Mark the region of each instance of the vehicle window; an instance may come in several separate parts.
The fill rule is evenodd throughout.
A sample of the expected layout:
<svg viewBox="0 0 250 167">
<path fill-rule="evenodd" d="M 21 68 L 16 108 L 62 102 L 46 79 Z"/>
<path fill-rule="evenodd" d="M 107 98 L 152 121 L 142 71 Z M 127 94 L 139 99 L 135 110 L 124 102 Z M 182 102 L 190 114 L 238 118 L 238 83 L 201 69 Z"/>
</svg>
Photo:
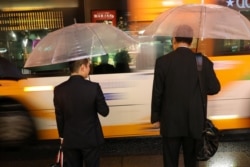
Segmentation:
<svg viewBox="0 0 250 167">
<path fill-rule="evenodd" d="M 216 39 L 218 40 L 214 40 L 214 56 L 227 55 L 241 55 L 250 54 L 250 40 L 239 40 L 221 39 Z"/>
<path fill-rule="evenodd" d="M 93 70 L 92 69 L 93 74 L 104 74 L 121 73 L 128 73 L 132 71 L 133 69 L 132 61 L 132 57 L 129 53 L 129 52 L 125 50 L 121 50 L 121 51 L 114 53 L 112 53 L 95 57 L 92 58 L 92 62 Z"/>
<path fill-rule="evenodd" d="M 250 53 L 250 40 L 241 40 L 223 39 L 218 39 L 214 40 L 214 51 L 213 55 L 216 56 L 222 56 L 229 55 L 227 56 L 238 55 L 249 55 Z M 245 17 L 249 19 L 250 17 L 250 12 L 248 11 L 240 11 Z"/>
<path fill-rule="evenodd" d="M 160 36 L 152 38 L 150 37 L 143 36 L 139 36 L 138 39 L 140 42 L 137 52 L 131 52 L 124 50 L 115 53 L 111 53 L 106 55 L 102 55 L 98 57 L 94 57 L 92 58 L 93 74 L 107 74 L 122 73 L 126 73 L 135 72 L 141 70 L 147 70 L 152 69 L 154 68 L 155 60 L 159 57 L 171 51 L 172 51 L 172 45 L 171 38 L 169 37 Z"/>
</svg>

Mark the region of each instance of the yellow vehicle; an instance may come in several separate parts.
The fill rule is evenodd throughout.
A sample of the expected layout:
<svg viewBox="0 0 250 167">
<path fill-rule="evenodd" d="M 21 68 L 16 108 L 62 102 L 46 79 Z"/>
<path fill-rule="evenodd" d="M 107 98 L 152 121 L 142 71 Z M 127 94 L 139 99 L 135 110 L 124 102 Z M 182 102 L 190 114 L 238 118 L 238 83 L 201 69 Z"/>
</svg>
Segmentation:
<svg viewBox="0 0 250 167">
<path fill-rule="evenodd" d="M 25 61 L 32 49 L 28 44 L 34 42 L 36 38 L 29 38 L 29 42 L 25 43 L 26 39 L 20 35 L 21 39 L 17 41 L 11 40 L 4 40 L 0 41 L 0 56 L 5 57 L 14 63 L 24 74 L 26 78 L 17 81 L 2 79 L 0 81 L 0 143 L 19 144 L 31 138 L 36 137 L 41 140 L 54 139 L 58 138 L 53 102 L 53 88 L 58 84 L 68 79 L 69 74 L 66 64 L 61 64 L 31 69 L 24 69 L 23 66 Z M 118 55 L 125 55 L 130 71 L 105 74 L 96 74 L 93 72 L 90 76 L 90 80 L 100 83 L 111 111 L 109 116 L 104 118 L 100 117 L 105 137 L 108 138 L 119 137 L 152 136 L 159 135 L 159 129 L 152 128 L 150 121 L 151 98 L 154 67 L 155 59 L 171 51 L 172 47 L 171 39 L 168 37 L 155 37 L 152 42 L 148 37 L 138 36 L 141 43 L 137 53 L 129 53 L 125 51 L 109 54 L 109 63 L 116 66 Z M 207 39 L 198 42 L 198 50 L 210 58 L 213 62 L 216 73 L 221 83 L 222 87 L 221 91 L 218 95 L 209 97 L 208 102 L 208 116 L 221 131 L 228 130 L 246 130 L 250 128 L 250 41 L 242 40 Z M 44 32 L 34 31 L 30 31 L 29 37 L 33 34 L 38 35 L 42 38 L 45 34 Z M 92 58 L 93 66 L 100 64 L 100 58 Z M 196 50 L 197 42 L 196 39 L 192 45 Z M 11 31 L 10 33 L 20 33 L 17 31 Z"/>
<path fill-rule="evenodd" d="M 125 51 L 122 55 L 129 56 L 129 62 L 130 72 L 106 74 L 90 74 L 90 80 L 100 83 L 105 95 L 105 97 L 110 108 L 110 115 L 104 118 L 100 117 L 103 127 L 105 138 L 136 136 L 148 136 L 159 135 L 159 129 L 153 129 L 150 123 L 150 109 L 154 62 L 156 58 L 171 50 L 171 42 L 170 38 L 164 37 L 157 37 L 154 42 L 142 42 L 138 53 L 129 53 Z M 58 137 L 53 104 L 53 90 L 54 86 L 68 79 L 69 73 L 63 64 L 56 67 L 43 67 L 39 69 L 34 69 L 24 76 L 27 78 L 16 81 L 8 80 L 0 80 L 0 105 L 1 109 L 0 116 L 0 142 L 22 141 L 35 135 L 40 139 L 57 139 Z M 218 95 L 209 97 L 208 106 L 208 116 L 216 125 L 221 130 L 244 129 L 250 128 L 250 66 L 250 51 L 247 45 L 249 41 L 244 41 L 236 40 L 232 41 L 224 40 L 205 40 L 200 44 L 202 52 L 208 56 L 214 63 L 214 67 L 222 85 L 222 90 Z M 109 63 L 116 65 L 115 57 L 120 54 L 109 54 Z M 99 58 L 92 59 L 93 65 L 100 63 Z M 145 36 L 140 38 L 144 40 Z"/>
</svg>

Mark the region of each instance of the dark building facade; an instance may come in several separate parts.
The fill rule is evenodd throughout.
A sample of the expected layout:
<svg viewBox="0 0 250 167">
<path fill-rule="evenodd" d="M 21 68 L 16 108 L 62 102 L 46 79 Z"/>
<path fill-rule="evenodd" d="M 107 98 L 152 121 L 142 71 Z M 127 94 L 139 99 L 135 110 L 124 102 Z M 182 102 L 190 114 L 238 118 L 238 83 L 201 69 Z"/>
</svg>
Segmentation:
<svg viewBox="0 0 250 167">
<path fill-rule="evenodd" d="M 115 19 L 117 23 L 120 16 L 121 17 L 125 18 L 127 10 L 126 0 L 83 0 L 21 0 L 23 1 L 17 0 L 0 0 L 0 56 L 5 57 L 15 63 L 18 67 L 22 68 L 26 59 L 34 46 L 37 42 L 50 32 L 69 25 L 76 23 L 80 23 L 91 22 L 92 12 L 93 11 L 111 10 L 116 12 Z"/>
</svg>

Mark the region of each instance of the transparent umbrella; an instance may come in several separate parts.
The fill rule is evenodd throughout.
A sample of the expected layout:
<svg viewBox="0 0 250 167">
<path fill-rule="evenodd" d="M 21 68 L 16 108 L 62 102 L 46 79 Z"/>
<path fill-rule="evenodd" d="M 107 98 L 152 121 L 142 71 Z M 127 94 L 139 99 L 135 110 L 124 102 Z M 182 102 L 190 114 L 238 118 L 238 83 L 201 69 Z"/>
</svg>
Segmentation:
<svg viewBox="0 0 250 167">
<path fill-rule="evenodd" d="M 187 34 L 186 37 L 191 37 L 203 39 L 205 38 L 216 39 L 241 39 L 250 40 L 250 23 L 248 19 L 238 11 L 223 6 L 212 4 L 189 4 L 179 6 L 166 11 L 159 15 L 149 26 L 145 28 L 144 35 L 161 36 L 173 36 L 174 29 L 181 25 L 189 25 L 194 30 L 193 34 Z"/>
<path fill-rule="evenodd" d="M 38 43 L 29 56 L 25 64 L 25 68 L 33 67 L 42 66 L 61 63 L 66 62 L 92 57 L 103 55 L 111 52 L 115 52 L 121 50 L 132 50 L 136 48 L 137 42 L 136 40 L 128 35 L 124 32 L 117 28 L 113 26 L 102 23 L 78 23 L 60 29 L 50 33 L 46 36 Z"/>
</svg>

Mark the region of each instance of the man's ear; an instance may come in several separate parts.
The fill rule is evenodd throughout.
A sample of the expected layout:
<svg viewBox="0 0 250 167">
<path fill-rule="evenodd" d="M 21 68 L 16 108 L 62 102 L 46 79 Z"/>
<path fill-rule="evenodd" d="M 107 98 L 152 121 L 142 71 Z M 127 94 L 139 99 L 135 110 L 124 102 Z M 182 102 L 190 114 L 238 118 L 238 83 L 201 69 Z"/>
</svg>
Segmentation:
<svg viewBox="0 0 250 167">
<path fill-rule="evenodd" d="M 84 64 L 82 64 L 79 69 L 79 71 L 84 71 L 85 69 L 85 68 Z"/>
</svg>

